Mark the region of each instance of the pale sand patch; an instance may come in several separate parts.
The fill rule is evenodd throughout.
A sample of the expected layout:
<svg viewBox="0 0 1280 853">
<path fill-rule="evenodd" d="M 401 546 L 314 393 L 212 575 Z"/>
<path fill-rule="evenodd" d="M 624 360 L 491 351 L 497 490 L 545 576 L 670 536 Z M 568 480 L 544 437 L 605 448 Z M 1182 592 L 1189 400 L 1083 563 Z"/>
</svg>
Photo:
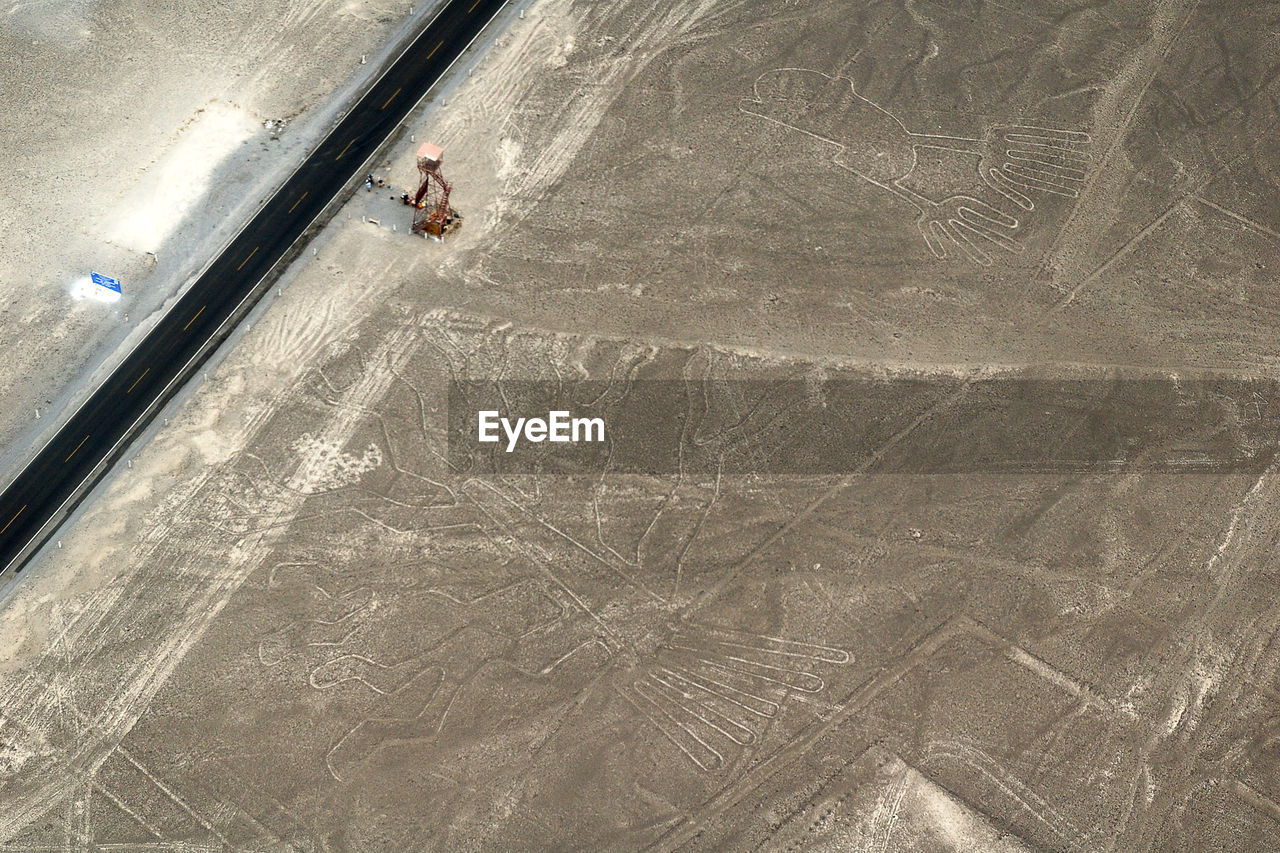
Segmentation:
<svg viewBox="0 0 1280 853">
<path fill-rule="evenodd" d="M 216 102 L 198 110 L 194 119 L 160 157 L 144 171 L 141 177 L 123 196 L 110 215 L 101 216 L 100 226 L 109 241 L 139 252 L 155 252 L 183 221 L 198 210 L 216 172 L 258 129 L 258 122 L 243 109 Z"/>
</svg>

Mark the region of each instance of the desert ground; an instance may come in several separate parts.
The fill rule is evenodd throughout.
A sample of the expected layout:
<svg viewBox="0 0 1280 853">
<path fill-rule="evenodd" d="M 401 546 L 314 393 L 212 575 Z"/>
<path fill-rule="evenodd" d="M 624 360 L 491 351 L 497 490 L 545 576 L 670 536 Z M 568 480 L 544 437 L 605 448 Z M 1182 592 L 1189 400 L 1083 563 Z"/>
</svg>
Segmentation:
<svg viewBox="0 0 1280 853">
<path fill-rule="evenodd" d="M 393 188 L 354 194 L 210 367 L 6 592 L 0 611 L 0 840 L 5 850 L 484 850 L 1247 851 L 1280 849 L 1276 577 L 1280 484 L 1273 385 L 1277 360 L 1280 12 L 1266 4 L 1159 2 L 952 4 L 930 2 L 534 0 L 508 9 L 373 166 Z M 686 425 L 657 472 L 606 464 L 499 471 L 450 448 L 450 390 L 457 382 L 542 383 L 593 396 L 619 418 Z M 260 26 L 207 48 L 228 73 L 170 101 L 228 103 L 250 67 L 261 85 L 296 89 L 253 108 L 254 130 L 308 92 L 317 116 L 402 21 L 337 32 L 340 57 L 293 78 L 260 64 Z M 267 148 L 247 173 L 212 172 L 202 214 L 146 251 L 198 254 L 235 222 L 237 186 L 266 184 L 299 155 Z M 440 243 L 410 235 L 398 192 L 415 184 L 414 149 L 424 138 L 441 143 L 463 228 Z M 70 101 L 95 87 L 195 85 L 149 58 L 110 84 L 83 62 L 58 91 Z M 301 21 L 289 39 L 313 38 L 352 7 L 219 6 L 222 32 L 249 13 Z M 680 406 L 628 407 L 649 380 L 735 390 Z M 874 388 L 843 409 L 856 428 L 829 448 L 816 427 L 830 388 Z M 112 231 L 76 221 L 73 251 L 147 261 Z M 49 61 L 46 13 L 19 7 L 4 35 Z M 42 221 L 50 234 L 69 214 L 17 186 L 7 215 Z M 56 276 L 33 265 L 5 286 L 34 307 Z M 119 307 L 82 303 L 70 317 L 87 339 Z M 70 277 L 74 258 L 40 235 L 32 248 Z M 127 186 L 137 167 L 104 159 L 99 180 Z M 57 145 L 43 141 L 13 153 L 16 175 Z M 59 356 L 63 378 L 87 358 L 89 343 Z M 802 389 L 796 400 L 737 393 L 759 387 Z M 16 351 L 34 363 L 49 344 L 28 335 Z M 778 465 L 796 436 L 811 454 Z M 99 153 L 107 127 L 76 137 Z"/>
<path fill-rule="evenodd" d="M 195 11 L 153 1 L 23 0 L 0 12 L 0 44 L 11 70 L 0 77 L 0 142 L 6 165 L 0 184 L 0 325 L 6 357 L 0 367 L 0 466 L 19 465 L 86 390 L 155 319 L 289 172 L 430 8 L 385 0 L 301 0 L 279 3 L 223 2 Z M 95 270 L 123 281 L 123 297 L 111 303 L 87 278 Z"/>
</svg>

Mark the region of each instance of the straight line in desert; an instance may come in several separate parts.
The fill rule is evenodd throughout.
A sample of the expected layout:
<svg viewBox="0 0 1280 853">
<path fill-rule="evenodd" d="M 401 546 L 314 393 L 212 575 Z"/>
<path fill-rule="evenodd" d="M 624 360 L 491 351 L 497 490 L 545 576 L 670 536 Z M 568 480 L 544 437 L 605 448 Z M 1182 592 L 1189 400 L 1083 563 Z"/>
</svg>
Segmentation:
<svg viewBox="0 0 1280 853">
<path fill-rule="evenodd" d="M 952 393 L 923 412 L 897 433 L 892 436 L 856 469 L 843 477 L 800 510 L 763 541 L 752 548 L 734 563 L 729 573 L 711 587 L 699 593 L 689 611 L 694 610 L 703 602 L 712 600 L 748 566 L 769 548 L 789 533 L 802 521 L 809 517 L 832 498 L 843 492 L 856 482 L 861 481 L 867 471 L 904 440 L 922 424 L 959 400 L 968 392 L 970 383 L 966 381 Z"/>
<path fill-rule="evenodd" d="M 1178 196 L 1156 217 L 1062 295 L 1060 299 L 1046 311 L 1046 315 L 1058 311 L 1072 302 L 1079 293 L 1119 261 L 1130 253 L 1155 231 L 1177 210 L 1190 201 L 1198 201 L 1263 233 L 1280 239 L 1280 234 L 1235 212 L 1204 199 L 1201 194 L 1216 180 L 1226 174 L 1240 162 L 1252 154 L 1268 136 L 1260 135 L 1258 139 L 1244 151 L 1216 169 L 1186 192 Z"/>
<path fill-rule="evenodd" d="M 1093 110 L 1096 135 L 1111 134 L 1094 170 L 1080 194 L 1079 199 L 1040 265 L 1037 275 L 1043 277 L 1056 267 L 1059 271 L 1057 275 L 1068 279 L 1078 277 L 1080 258 L 1087 257 L 1098 232 L 1105 229 L 1111 221 L 1111 193 L 1124 183 L 1113 179 L 1112 170 L 1122 167 L 1115 165 L 1114 155 L 1127 138 L 1134 119 L 1161 67 L 1198 6 L 1198 0 L 1164 0 L 1156 5 L 1150 27 L 1151 35 L 1147 42 L 1135 50 L 1133 60 L 1107 85 Z M 1123 114 L 1122 122 L 1114 124 L 1108 119 Z"/>
</svg>

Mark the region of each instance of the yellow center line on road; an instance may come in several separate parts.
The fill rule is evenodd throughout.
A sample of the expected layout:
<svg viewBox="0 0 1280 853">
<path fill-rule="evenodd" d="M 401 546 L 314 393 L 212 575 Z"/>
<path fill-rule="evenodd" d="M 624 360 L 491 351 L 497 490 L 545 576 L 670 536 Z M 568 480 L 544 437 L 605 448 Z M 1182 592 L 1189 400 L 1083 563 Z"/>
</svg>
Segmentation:
<svg viewBox="0 0 1280 853">
<path fill-rule="evenodd" d="M 444 43 L 442 39 L 437 45 L 428 55 L 426 58 L 428 61 L 443 45 Z"/>
<path fill-rule="evenodd" d="M 136 386 L 149 372 L 150 368 L 148 366 L 138 377 L 132 385 L 127 389 L 126 394 L 129 394 Z"/>
<path fill-rule="evenodd" d="M 243 267 L 256 253 L 260 247 L 255 247 L 251 252 L 241 263 L 237 268 L 237 271 L 243 268 Z"/>
<path fill-rule="evenodd" d="M 66 458 L 63 462 L 69 462 L 88 439 L 91 436 L 87 435 L 82 440 L 76 447 Z"/>
<path fill-rule="evenodd" d="M 468 15 L 469 14 L 473 13 L 478 6 L 482 0 L 477 0 L 472 5 L 468 11 Z"/>
<path fill-rule="evenodd" d="M 19 510 L 0 530 L 0 534 L 3 534 L 22 513 L 27 507 L 27 505 L 23 505 Z"/>
<path fill-rule="evenodd" d="M 354 138 L 346 146 L 334 161 L 340 160 L 354 143 Z"/>
<path fill-rule="evenodd" d="M 402 88 L 398 88 L 384 103 L 380 109 L 384 111 L 391 102 L 400 92 Z"/>
<path fill-rule="evenodd" d="M 203 312 L 208 305 L 201 307 L 197 312 L 188 322 L 183 328 L 183 332 L 187 330 Z"/>
<path fill-rule="evenodd" d="M 288 212 L 292 213 L 295 208 L 300 204 L 302 200 L 306 198 L 309 192 L 310 191 L 304 191 L 295 202 L 291 207 Z"/>
</svg>

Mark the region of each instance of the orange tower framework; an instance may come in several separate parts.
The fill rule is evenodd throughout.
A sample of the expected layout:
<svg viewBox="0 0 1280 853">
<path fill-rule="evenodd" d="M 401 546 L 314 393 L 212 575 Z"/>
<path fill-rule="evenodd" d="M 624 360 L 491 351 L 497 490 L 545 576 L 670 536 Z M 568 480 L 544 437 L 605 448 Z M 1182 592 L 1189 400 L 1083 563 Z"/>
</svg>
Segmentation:
<svg viewBox="0 0 1280 853">
<path fill-rule="evenodd" d="M 441 147 L 426 142 L 417 151 L 417 162 L 422 181 L 413 201 L 415 208 L 412 229 L 414 233 L 422 233 L 439 238 L 457 226 L 461 217 L 449 204 L 451 186 L 440 172 L 443 153 Z"/>
</svg>

